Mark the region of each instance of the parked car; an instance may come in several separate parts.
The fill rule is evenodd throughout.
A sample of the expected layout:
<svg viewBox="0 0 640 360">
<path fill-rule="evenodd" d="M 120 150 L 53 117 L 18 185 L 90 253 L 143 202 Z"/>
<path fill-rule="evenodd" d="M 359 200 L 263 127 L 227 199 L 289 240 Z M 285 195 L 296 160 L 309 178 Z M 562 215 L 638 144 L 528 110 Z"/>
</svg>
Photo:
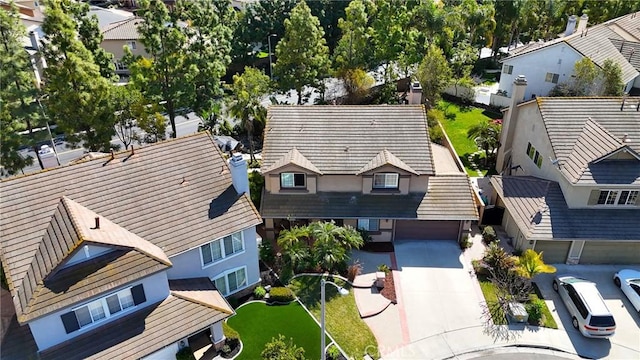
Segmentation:
<svg viewBox="0 0 640 360">
<path fill-rule="evenodd" d="M 629 300 L 632 304 L 636 311 L 640 312 L 640 271 L 629 269 L 624 269 L 614 274 L 613 280 L 615 284 L 619 287 Z"/>
<path fill-rule="evenodd" d="M 597 289 L 596 284 L 588 280 L 569 275 L 557 275 L 553 281 L 553 289 L 559 293 L 572 318 L 572 326 L 577 329 L 586 337 L 603 338 L 613 336 L 616 328 L 616 324 L 613 316 L 607 307 L 601 295 Z"/>
</svg>

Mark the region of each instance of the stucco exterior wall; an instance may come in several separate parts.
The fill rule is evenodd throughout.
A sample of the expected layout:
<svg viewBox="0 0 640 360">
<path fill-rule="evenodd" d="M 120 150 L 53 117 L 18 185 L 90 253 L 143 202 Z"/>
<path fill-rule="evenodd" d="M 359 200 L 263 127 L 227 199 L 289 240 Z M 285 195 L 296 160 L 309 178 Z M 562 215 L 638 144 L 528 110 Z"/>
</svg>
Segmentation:
<svg viewBox="0 0 640 360">
<path fill-rule="evenodd" d="M 101 43 L 101 47 L 106 51 L 114 55 L 113 60 L 116 61 L 120 60 L 124 56 L 124 52 L 123 47 L 127 45 L 128 41 L 136 41 L 136 49 L 132 49 L 133 55 L 139 55 L 149 57 L 144 46 L 140 40 L 135 40 L 105 40 Z"/>
<path fill-rule="evenodd" d="M 513 65 L 513 70 L 511 74 L 502 73 L 498 89 L 506 91 L 508 96 L 511 97 L 512 87 L 513 82 L 518 75 L 525 75 L 528 83 L 525 93 L 525 100 L 531 99 L 533 94 L 537 96 L 546 96 L 549 92 L 556 84 L 544 81 L 547 72 L 559 74 L 558 83 L 570 81 L 573 70 L 576 61 L 580 60 L 583 56 L 563 42 L 542 49 L 510 59 L 504 60 L 503 65 Z"/>
<path fill-rule="evenodd" d="M 243 229 L 244 251 L 232 255 L 212 264 L 207 266 L 203 266 L 199 247 L 194 248 L 170 258 L 174 266 L 166 272 L 169 279 L 178 279 L 198 277 L 208 277 L 212 279 L 227 271 L 241 267 L 246 266 L 247 285 L 252 285 L 260 280 L 259 267 L 258 258 L 259 260 L 255 227 Z"/>
<path fill-rule="evenodd" d="M 96 328 L 128 314 L 139 309 L 164 300 L 169 294 L 169 290 L 167 277 L 167 273 L 163 271 L 158 273 L 104 293 L 77 304 L 69 306 L 43 317 L 34 320 L 28 323 L 39 350 L 41 351 L 55 345 L 83 334 Z M 67 313 L 73 309 L 121 290 L 139 284 L 143 284 L 146 301 L 136 307 L 125 310 L 107 319 L 92 325 L 84 327 L 78 330 L 67 334 L 60 315 Z"/>
</svg>

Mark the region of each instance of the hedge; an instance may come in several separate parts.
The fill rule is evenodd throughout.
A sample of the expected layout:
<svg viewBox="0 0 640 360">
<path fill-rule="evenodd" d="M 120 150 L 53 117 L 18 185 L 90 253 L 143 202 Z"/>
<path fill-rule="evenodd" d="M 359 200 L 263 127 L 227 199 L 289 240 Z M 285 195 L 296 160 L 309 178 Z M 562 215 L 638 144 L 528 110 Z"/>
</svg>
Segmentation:
<svg viewBox="0 0 640 360">
<path fill-rule="evenodd" d="M 293 293 L 289 288 L 285 287 L 274 287 L 270 289 L 270 294 L 269 301 L 272 302 L 276 302 L 287 303 L 293 301 L 295 297 Z"/>
</svg>

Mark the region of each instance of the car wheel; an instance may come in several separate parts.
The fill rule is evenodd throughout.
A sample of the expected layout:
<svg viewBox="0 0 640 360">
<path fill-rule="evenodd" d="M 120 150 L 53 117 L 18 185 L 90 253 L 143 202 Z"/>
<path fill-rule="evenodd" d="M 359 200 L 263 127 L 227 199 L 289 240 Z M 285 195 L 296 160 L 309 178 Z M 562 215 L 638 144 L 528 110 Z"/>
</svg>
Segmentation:
<svg viewBox="0 0 640 360">
<path fill-rule="evenodd" d="M 554 291 L 558 292 L 558 285 L 557 281 L 554 280 L 552 284 L 552 286 L 554 290 Z"/>
<path fill-rule="evenodd" d="M 615 277 L 614 280 L 615 285 L 620 288 L 621 286 L 621 282 L 619 278 L 617 277 Z"/>
<path fill-rule="evenodd" d="M 572 319 L 572 324 L 575 329 L 578 329 L 579 323 L 578 325 L 578 321 L 574 316 Z"/>
</svg>

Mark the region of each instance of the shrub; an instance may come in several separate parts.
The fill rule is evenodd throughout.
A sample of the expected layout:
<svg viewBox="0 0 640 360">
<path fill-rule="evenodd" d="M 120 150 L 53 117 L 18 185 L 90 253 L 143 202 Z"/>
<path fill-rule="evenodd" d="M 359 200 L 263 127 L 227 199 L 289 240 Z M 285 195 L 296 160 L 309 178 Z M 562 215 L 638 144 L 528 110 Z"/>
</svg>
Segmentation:
<svg viewBox="0 0 640 360">
<path fill-rule="evenodd" d="M 483 261 L 493 272 L 499 273 L 503 273 L 507 272 L 514 267 L 515 263 L 513 257 L 508 254 L 497 242 L 491 242 L 485 251 Z"/>
<path fill-rule="evenodd" d="M 528 320 L 530 324 L 536 325 L 540 325 L 543 321 L 543 310 L 545 306 L 544 300 L 537 299 L 530 302 L 525 305 L 528 314 L 530 315 Z"/>
<path fill-rule="evenodd" d="M 492 226 L 487 226 L 483 229 L 482 233 L 483 241 L 487 245 L 492 243 L 493 242 L 498 240 L 497 234 Z"/>
<path fill-rule="evenodd" d="M 270 294 L 269 301 L 274 302 L 279 302 L 286 303 L 290 302 L 294 300 L 294 295 L 293 293 L 289 288 L 285 287 L 275 287 L 270 290 Z"/>
<path fill-rule="evenodd" d="M 349 282 L 353 282 L 356 276 L 360 275 L 362 271 L 362 266 L 358 260 L 357 260 L 350 266 L 349 267 L 347 273 L 347 278 Z"/>
<path fill-rule="evenodd" d="M 266 290 L 264 287 L 260 286 L 259 286 L 255 288 L 253 292 L 255 298 L 258 299 L 263 299 L 266 294 Z"/>
<path fill-rule="evenodd" d="M 391 271 L 389 267 L 385 264 L 381 264 L 377 266 L 377 271 L 384 272 L 386 274 L 387 274 Z"/>
<path fill-rule="evenodd" d="M 471 239 L 468 234 L 461 239 L 459 243 L 461 250 L 464 250 L 469 248 L 473 245 L 473 241 Z"/>
<path fill-rule="evenodd" d="M 264 188 L 265 180 L 261 173 L 257 172 L 258 171 L 249 172 L 248 179 L 249 177 L 250 196 L 253 203 L 256 208 L 260 209 L 262 189 Z"/>
<path fill-rule="evenodd" d="M 263 239 L 261 244 L 259 248 L 259 254 L 260 260 L 264 262 L 266 264 L 272 265 L 273 264 L 274 256 L 274 252 L 273 245 L 270 240 L 264 239 Z"/>
<path fill-rule="evenodd" d="M 371 235 L 370 234 L 367 230 L 360 228 L 356 229 L 362 238 L 364 243 L 370 242 L 372 239 Z"/>
<path fill-rule="evenodd" d="M 339 349 L 334 345 L 332 345 L 327 349 L 326 354 L 327 358 L 331 360 L 337 360 L 339 359 L 341 354 Z"/>
<path fill-rule="evenodd" d="M 479 276 L 484 276 L 488 275 L 488 272 L 482 260 L 477 260 L 477 259 L 471 261 L 474 272 Z"/>
<path fill-rule="evenodd" d="M 225 321 L 222 325 L 223 331 L 224 336 L 228 339 L 226 340 L 233 339 L 239 339 L 239 333 L 234 329 Z"/>
<path fill-rule="evenodd" d="M 181 349 L 176 353 L 176 360 L 195 360 L 195 358 L 192 351 L 190 347 L 185 347 Z"/>
</svg>

